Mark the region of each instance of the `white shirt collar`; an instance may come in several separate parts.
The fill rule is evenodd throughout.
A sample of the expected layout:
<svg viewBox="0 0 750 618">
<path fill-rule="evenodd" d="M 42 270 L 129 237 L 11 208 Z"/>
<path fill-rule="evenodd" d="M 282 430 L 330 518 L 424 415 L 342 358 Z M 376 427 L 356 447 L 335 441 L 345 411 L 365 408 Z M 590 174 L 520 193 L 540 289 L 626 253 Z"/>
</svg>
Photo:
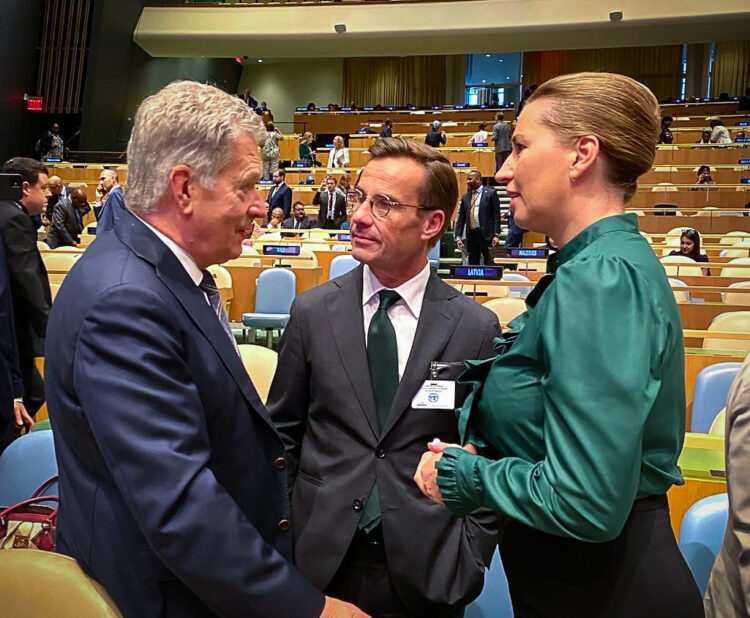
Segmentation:
<svg viewBox="0 0 750 618">
<path fill-rule="evenodd" d="M 203 273 L 191 255 L 171 239 L 146 221 L 131 211 L 134 216 L 159 238 L 172 252 L 177 258 L 197 287 L 203 281 Z"/>
<path fill-rule="evenodd" d="M 430 266 L 428 260 L 423 269 L 416 275 L 409 280 L 394 289 L 399 294 L 414 317 L 418 320 L 420 313 L 426 288 L 430 275 Z M 363 306 L 369 303 L 376 294 L 382 289 L 386 289 L 372 272 L 367 264 L 363 270 L 363 289 L 362 302 Z"/>
</svg>

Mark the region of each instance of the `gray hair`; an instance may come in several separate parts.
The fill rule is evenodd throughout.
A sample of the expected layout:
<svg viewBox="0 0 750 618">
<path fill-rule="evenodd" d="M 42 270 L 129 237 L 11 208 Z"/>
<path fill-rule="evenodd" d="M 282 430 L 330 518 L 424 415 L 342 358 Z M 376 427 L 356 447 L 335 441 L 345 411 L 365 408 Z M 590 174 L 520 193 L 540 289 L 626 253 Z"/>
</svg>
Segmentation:
<svg viewBox="0 0 750 618">
<path fill-rule="evenodd" d="M 155 212 L 167 188 L 170 170 L 177 165 L 187 165 L 194 171 L 200 183 L 208 189 L 214 186 L 219 172 L 229 161 L 229 147 L 231 140 L 243 134 L 250 134 L 257 144 L 262 144 L 266 134 L 261 118 L 240 99 L 211 86 L 191 81 L 175 81 L 142 102 L 137 112 L 128 147 L 128 179 L 126 191 L 127 207 L 138 214 Z"/>
</svg>

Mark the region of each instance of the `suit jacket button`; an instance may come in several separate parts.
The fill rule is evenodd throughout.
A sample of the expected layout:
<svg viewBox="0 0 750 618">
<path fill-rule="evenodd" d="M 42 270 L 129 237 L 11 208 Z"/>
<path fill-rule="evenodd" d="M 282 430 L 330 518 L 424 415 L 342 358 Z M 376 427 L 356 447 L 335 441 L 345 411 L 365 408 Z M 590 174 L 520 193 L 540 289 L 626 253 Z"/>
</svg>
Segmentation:
<svg viewBox="0 0 750 618">
<path fill-rule="evenodd" d="M 384 448 L 380 447 L 376 450 L 376 457 L 379 458 L 385 458 L 386 452 Z"/>
<path fill-rule="evenodd" d="M 363 502 L 361 499 L 357 498 L 353 500 L 353 509 L 356 511 L 361 511 L 363 508 Z"/>
<path fill-rule="evenodd" d="M 274 460 L 273 464 L 276 469 L 281 470 L 285 469 L 286 465 L 286 459 L 283 457 L 279 457 Z"/>
<path fill-rule="evenodd" d="M 279 530 L 283 532 L 289 531 L 291 523 L 290 525 L 290 519 L 281 519 L 278 523 L 277 525 Z"/>
</svg>

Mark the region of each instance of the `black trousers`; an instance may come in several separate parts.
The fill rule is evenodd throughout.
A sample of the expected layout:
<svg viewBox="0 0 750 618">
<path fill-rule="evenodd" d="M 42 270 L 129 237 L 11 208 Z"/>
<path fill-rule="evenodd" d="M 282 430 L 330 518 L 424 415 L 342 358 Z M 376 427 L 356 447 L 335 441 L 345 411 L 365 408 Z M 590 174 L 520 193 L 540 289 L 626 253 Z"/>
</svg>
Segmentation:
<svg viewBox="0 0 750 618">
<path fill-rule="evenodd" d="M 339 226 L 337 226 L 334 220 L 326 218 L 323 224 L 322 229 L 339 229 Z"/>
<path fill-rule="evenodd" d="M 326 595 L 352 603 L 374 618 L 422 618 L 421 614 L 410 611 L 401 601 L 393 585 L 389 571 L 383 541 L 382 530 L 379 526 L 369 536 L 360 531 L 356 534 L 337 572 L 325 591 Z M 457 610 L 453 613 L 440 613 L 441 618 L 462 618 L 464 610 Z"/>
<path fill-rule="evenodd" d="M 24 388 L 24 405 L 29 415 L 33 417 L 45 402 L 44 383 L 43 379 L 37 368 L 33 357 L 20 356 L 19 359 L 19 367 Z"/>
<path fill-rule="evenodd" d="M 504 151 L 500 152 L 495 152 L 495 174 L 500 169 L 509 155 L 511 151 Z"/>
<path fill-rule="evenodd" d="M 479 228 L 467 230 L 466 242 L 469 262 L 470 265 L 476 265 L 480 264 L 480 256 L 484 257 L 484 265 L 492 265 L 494 262 L 490 250 L 491 243 L 485 240 Z"/>
<path fill-rule="evenodd" d="M 636 501 L 622 532 L 615 540 L 604 543 L 588 543 L 540 532 L 517 522 L 508 521 L 500 548 L 503 564 L 508 580 L 515 618 L 704 618 L 703 604 L 696 584 L 678 548 L 670 524 L 666 495 L 649 497 Z"/>
</svg>

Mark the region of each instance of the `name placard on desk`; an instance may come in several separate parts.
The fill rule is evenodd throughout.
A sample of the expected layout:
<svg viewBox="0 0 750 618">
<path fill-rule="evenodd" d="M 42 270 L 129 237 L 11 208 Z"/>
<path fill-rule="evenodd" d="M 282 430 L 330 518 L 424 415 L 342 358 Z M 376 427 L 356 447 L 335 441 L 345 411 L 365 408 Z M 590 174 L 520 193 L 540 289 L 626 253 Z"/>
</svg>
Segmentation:
<svg viewBox="0 0 750 618">
<path fill-rule="evenodd" d="M 492 280 L 497 280 L 502 279 L 503 267 L 497 266 L 478 266 L 469 265 L 465 266 L 450 266 L 450 274 L 452 278 L 463 279 Z"/>
<path fill-rule="evenodd" d="M 453 162 L 452 166 L 455 168 L 466 168 L 470 167 L 470 162 L 464 161 L 456 161 L 458 162 Z"/>
<path fill-rule="evenodd" d="M 339 234 L 338 236 L 338 240 L 343 241 L 351 241 L 351 235 L 349 234 Z"/>
<path fill-rule="evenodd" d="M 750 158 L 741 158 L 743 159 L 739 159 L 738 163 L 741 165 L 750 165 Z"/>
<path fill-rule="evenodd" d="M 487 147 L 489 143 L 485 142 L 476 142 L 472 145 L 475 147 Z"/>
<path fill-rule="evenodd" d="M 549 250 L 545 248 L 511 248 L 509 252 L 509 257 L 528 258 L 547 258 L 549 254 Z"/>
<path fill-rule="evenodd" d="M 274 245 L 268 244 L 263 246 L 263 254 L 266 255 L 291 256 L 299 256 L 301 247 L 298 245 Z"/>
<path fill-rule="evenodd" d="M 750 143 L 750 138 L 746 137 L 742 138 L 737 138 L 735 141 L 735 143 Z"/>
</svg>

